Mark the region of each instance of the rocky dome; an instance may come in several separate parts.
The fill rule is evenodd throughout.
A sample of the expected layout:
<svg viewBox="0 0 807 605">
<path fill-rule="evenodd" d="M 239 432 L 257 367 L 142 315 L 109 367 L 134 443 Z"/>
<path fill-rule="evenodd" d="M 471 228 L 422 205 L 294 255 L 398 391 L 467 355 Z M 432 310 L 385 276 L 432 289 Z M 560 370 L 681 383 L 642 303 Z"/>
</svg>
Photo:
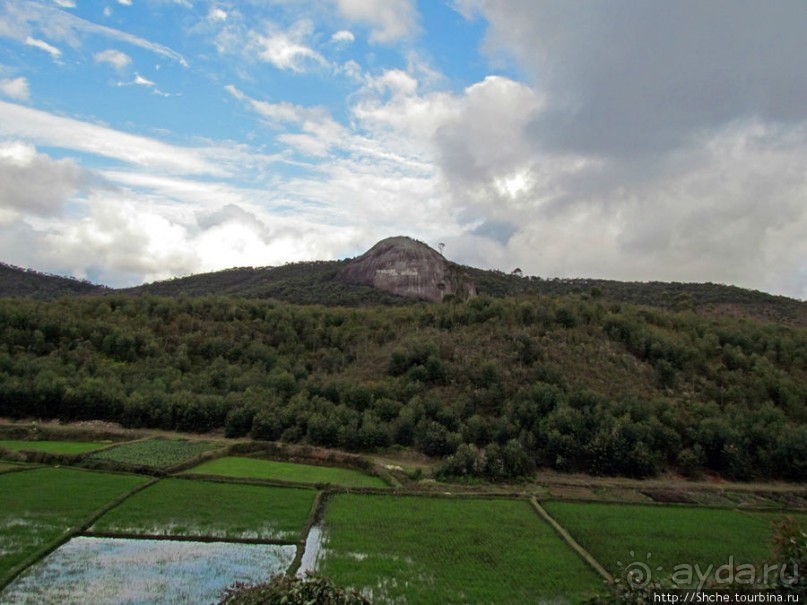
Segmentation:
<svg viewBox="0 0 807 605">
<path fill-rule="evenodd" d="M 426 301 L 439 302 L 449 295 L 466 298 L 476 295 L 475 286 L 467 274 L 457 265 L 446 260 L 440 253 L 423 243 L 408 237 L 399 236 L 385 239 L 376 244 L 364 254 L 352 260 L 340 271 L 338 279 L 346 283 L 371 286 L 397 295 Z"/>
</svg>

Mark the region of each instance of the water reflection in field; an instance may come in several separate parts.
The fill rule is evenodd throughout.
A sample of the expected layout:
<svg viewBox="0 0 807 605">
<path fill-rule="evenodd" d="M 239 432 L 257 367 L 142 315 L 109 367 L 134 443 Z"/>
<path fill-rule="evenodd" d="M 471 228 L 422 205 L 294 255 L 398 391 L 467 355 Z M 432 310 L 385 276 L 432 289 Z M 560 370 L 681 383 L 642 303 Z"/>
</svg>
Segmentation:
<svg viewBox="0 0 807 605">
<path fill-rule="evenodd" d="M 36 603 L 132 604 L 137 603 L 193 603 L 216 602 L 225 588 L 237 581 L 254 582 L 265 581 L 275 574 L 284 572 L 294 558 L 296 547 L 288 545 L 264 545 L 157 540 L 141 540 L 79 537 L 72 540 L 26 571 L 0 594 L 0 601 L 11 604 Z"/>
</svg>

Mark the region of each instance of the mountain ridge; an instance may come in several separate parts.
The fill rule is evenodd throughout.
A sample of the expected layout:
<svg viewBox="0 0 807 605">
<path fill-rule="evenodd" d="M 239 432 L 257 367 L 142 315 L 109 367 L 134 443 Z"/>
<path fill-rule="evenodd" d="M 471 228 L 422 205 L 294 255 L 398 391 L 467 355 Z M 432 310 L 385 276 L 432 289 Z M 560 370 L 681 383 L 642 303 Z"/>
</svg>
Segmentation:
<svg viewBox="0 0 807 605">
<path fill-rule="evenodd" d="M 22 297 L 46 300 L 69 296 L 104 295 L 204 296 L 217 295 L 278 300 L 294 304 L 322 304 L 330 306 L 406 305 L 416 303 L 415 299 L 399 296 L 364 283 L 353 283 L 343 277 L 351 265 L 361 257 L 330 261 L 306 261 L 266 267 L 240 267 L 168 279 L 126 288 L 113 288 L 76 279 L 48 274 L 0 262 L 0 297 Z M 467 276 L 477 295 L 498 297 L 547 295 L 551 296 L 578 295 L 615 303 L 640 304 L 677 310 L 695 310 L 709 314 L 725 315 L 807 327 L 807 302 L 782 296 L 725 284 L 681 282 L 631 282 L 593 278 L 544 278 L 460 265 L 446 261 L 460 276 Z"/>
</svg>

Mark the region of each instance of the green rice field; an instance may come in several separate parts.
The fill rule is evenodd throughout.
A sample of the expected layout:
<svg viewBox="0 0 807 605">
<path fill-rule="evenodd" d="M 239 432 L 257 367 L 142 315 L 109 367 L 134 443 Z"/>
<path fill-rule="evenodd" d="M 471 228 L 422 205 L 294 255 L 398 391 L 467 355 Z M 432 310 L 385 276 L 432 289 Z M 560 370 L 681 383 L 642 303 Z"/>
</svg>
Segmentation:
<svg viewBox="0 0 807 605">
<path fill-rule="evenodd" d="M 38 441 L 16 440 L 0 440 L 0 448 L 13 452 L 26 451 L 34 451 L 59 454 L 81 454 L 109 447 L 110 443 L 83 442 L 63 441 Z"/>
<path fill-rule="evenodd" d="M 791 518 L 798 523 L 807 526 L 807 512 L 780 512 L 758 511 L 749 511 L 743 513 L 749 516 L 758 519 L 771 526 L 775 522 L 780 521 L 787 517 Z"/>
<path fill-rule="evenodd" d="M 144 471 L 140 475 L 0 462 L 0 587 L 9 582 L 24 561 L 31 566 L 0 592 L 0 602 L 77 602 L 92 593 L 96 602 L 215 602 L 224 587 L 234 581 L 258 582 L 288 569 L 297 554 L 297 544 L 316 511 L 317 523 L 307 535 L 298 573 L 317 571 L 340 585 L 362 591 L 374 604 L 462 604 L 579 603 L 609 591 L 604 581 L 522 497 L 462 497 L 445 493 L 418 496 L 394 490 L 358 493 L 338 488 L 387 488 L 380 478 L 354 470 L 235 456 L 209 460 L 181 474 L 157 481 L 144 474 L 189 464 L 221 446 L 212 442 L 154 438 L 114 445 L 79 441 L 0 441 L 0 447 L 89 455 L 83 459 L 108 460 Z M 772 523 L 787 515 L 804 525 L 807 514 L 688 505 L 611 503 L 552 500 L 541 505 L 601 565 L 619 579 L 638 569 L 659 582 L 695 586 L 723 565 L 761 568 L 772 554 Z M 772 493 L 770 501 L 799 502 L 801 491 Z M 82 536 L 75 533 L 98 515 L 93 525 Z M 271 485 L 271 480 L 311 485 Z M 69 541 L 45 557 L 44 554 L 69 537 Z M 709 495 L 722 503 L 722 492 Z M 315 502 L 324 502 L 322 510 L 314 511 Z"/>
<path fill-rule="evenodd" d="M 67 530 L 79 524 L 106 503 L 146 481 L 145 477 L 85 471 L 62 468 L 39 468 L 0 475 L 0 579 L 16 565 L 50 542 L 56 539 Z"/>
<path fill-rule="evenodd" d="M 174 479 L 166 479 L 134 495 L 99 519 L 90 531 L 140 535 L 203 536 L 222 538 L 246 538 L 296 541 L 299 537 L 312 506 L 316 492 L 313 490 Z"/>
<path fill-rule="evenodd" d="M 190 461 L 204 453 L 218 448 L 218 444 L 202 441 L 193 441 L 158 439 L 149 439 L 149 440 L 127 443 L 106 449 L 91 455 L 89 459 L 114 462 L 131 466 L 143 466 L 158 469 L 167 469 Z"/>
<path fill-rule="evenodd" d="M 737 565 L 761 563 L 771 555 L 771 540 L 770 521 L 732 510 L 682 506 L 628 505 L 593 503 L 547 502 L 542 505 L 563 527 L 607 569 L 616 576 L 621 576 L 631 563 L 640 562 L 653 572 L 654 577 L 661 579 L 669 578 L 676 570 L 697 565 L 703 570 L 732 562 Z M 676 578 L 686 577 L 685 572 Z"/>
<path fill-rule="evenodd" d="M 241 457 L 224 457 L 206 462 L 188 471 L 189 473 L 224 476 L 240 478 L 265 479 L 316 484 L 330 484 L 348 487 L 387 487 L 386 483 L 377 477 L 354 470 L 349 469 L 302 464 Z"/>
<path fill-rule="evenodd" d="M 327 503 L 321 549 L 316 565 L 319 571 L 343 585 L 359 589 L 375 602 L 425 604 L 476 603 L 517 604 L 553 600 L 560 602 L 579 602 L 603 588 L 602 580 L 538 517 L 527 501 L 519 500 L 493 500 L 345 494 L 333 496 Z"/>
</svg>

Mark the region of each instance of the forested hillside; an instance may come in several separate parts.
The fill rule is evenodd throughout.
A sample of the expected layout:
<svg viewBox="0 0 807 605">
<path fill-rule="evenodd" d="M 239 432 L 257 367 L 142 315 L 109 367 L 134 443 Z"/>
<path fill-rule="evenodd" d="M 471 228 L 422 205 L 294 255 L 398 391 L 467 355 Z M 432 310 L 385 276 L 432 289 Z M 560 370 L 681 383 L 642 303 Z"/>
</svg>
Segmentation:
<svg viewBox="0 0 807 605">
<path fill-rule="evenodd" d="M 0 296 L 28 297 L 47 300 L 64 296 L 102 293 L 108 289 L 103 286 L 96 285 L 84 280 L 38 272 L 30 269 L 26 269 L 0 262 Z"/>
<path fill-rule="evenodd" d="M 396 444 L 445 458 L 442 473 L 504 479 L 526 474 L 536 466 L 643 477 L 671 468 L 692 476 L 706 468 L 737 479 L 765 478 L 804 479 L 807 475 L 807 330 L 797 327 L 609 302 L 589 293 L 559 297 L 525 295 L 503 298 L 480 297 L 464 302 L 357 308 L 291 305 L 272 301 L 218 297 L 109 296 L 60 299 L 52 302 L 0 299 L 0 416 L 112 420 L 129 427 L 153 427 L 198 432 L 224 427 L 227 435 L 298 442 L 368 451 Z"/>
<path fill-rule="evenodd" d="M 728 285 L 705 283 L 631 282 L 595 279 L 544 279 L 539 277 L 461 266 L 461 270 L 469 275 L 481 295 L 504 297 L 531 295 L 583 295 L 608 301 L 656 306 L 676 310 L 695 310 L 702 313 L 727 314 L 807 327 L 807 304 L 801 301 Z M 239 268 L 158 282 L 119 291 L 123 293 L 146 293 L 164 296 L 226 294 L 244 297 L 270 298 L 298 304 L 317 304 L 349 306 L 365 306 L 374 304 L 397 305 L 408 304 L 412 301 L 365 286 L 350 285 L 340 282 L 336 277 L 349 261 L 319 261 L 288 264 L 280 267 Z"/>
<path fill-rule="evenodd" d="M 292 263 L 276 267 L 242 267 L 149 283 L 134 287 L 115 290 L 76 279 L 50 275 L 0 264 L 0 296 L 25 297 L 47 300 L 78 294 L 148 294 L 162 296 L 197 296 L 225 295 L 248 298 L 272 299 L 297 304 L 319 304 L 335 306 L 407 305 L 414 301 L 367 286 L 346 283 L 338 279 L 338 275 L 351 261 L 347 259 L 338 261 L 313 261 Z M 518 270 L 510 273 L 460 266 L 460 270 L 471 278 L 479 295 L 499 297 L 579 295 L 602 301 L 648 305 L 674 310 L 693 310 L 702 314 L 727 315 L 772 321 L 788 325 L 807 327 L 807 302 L 727 285 L 707 283 L 633 282 L 581 278 L 569 279 L 522 276 Z"/>
</svg>

